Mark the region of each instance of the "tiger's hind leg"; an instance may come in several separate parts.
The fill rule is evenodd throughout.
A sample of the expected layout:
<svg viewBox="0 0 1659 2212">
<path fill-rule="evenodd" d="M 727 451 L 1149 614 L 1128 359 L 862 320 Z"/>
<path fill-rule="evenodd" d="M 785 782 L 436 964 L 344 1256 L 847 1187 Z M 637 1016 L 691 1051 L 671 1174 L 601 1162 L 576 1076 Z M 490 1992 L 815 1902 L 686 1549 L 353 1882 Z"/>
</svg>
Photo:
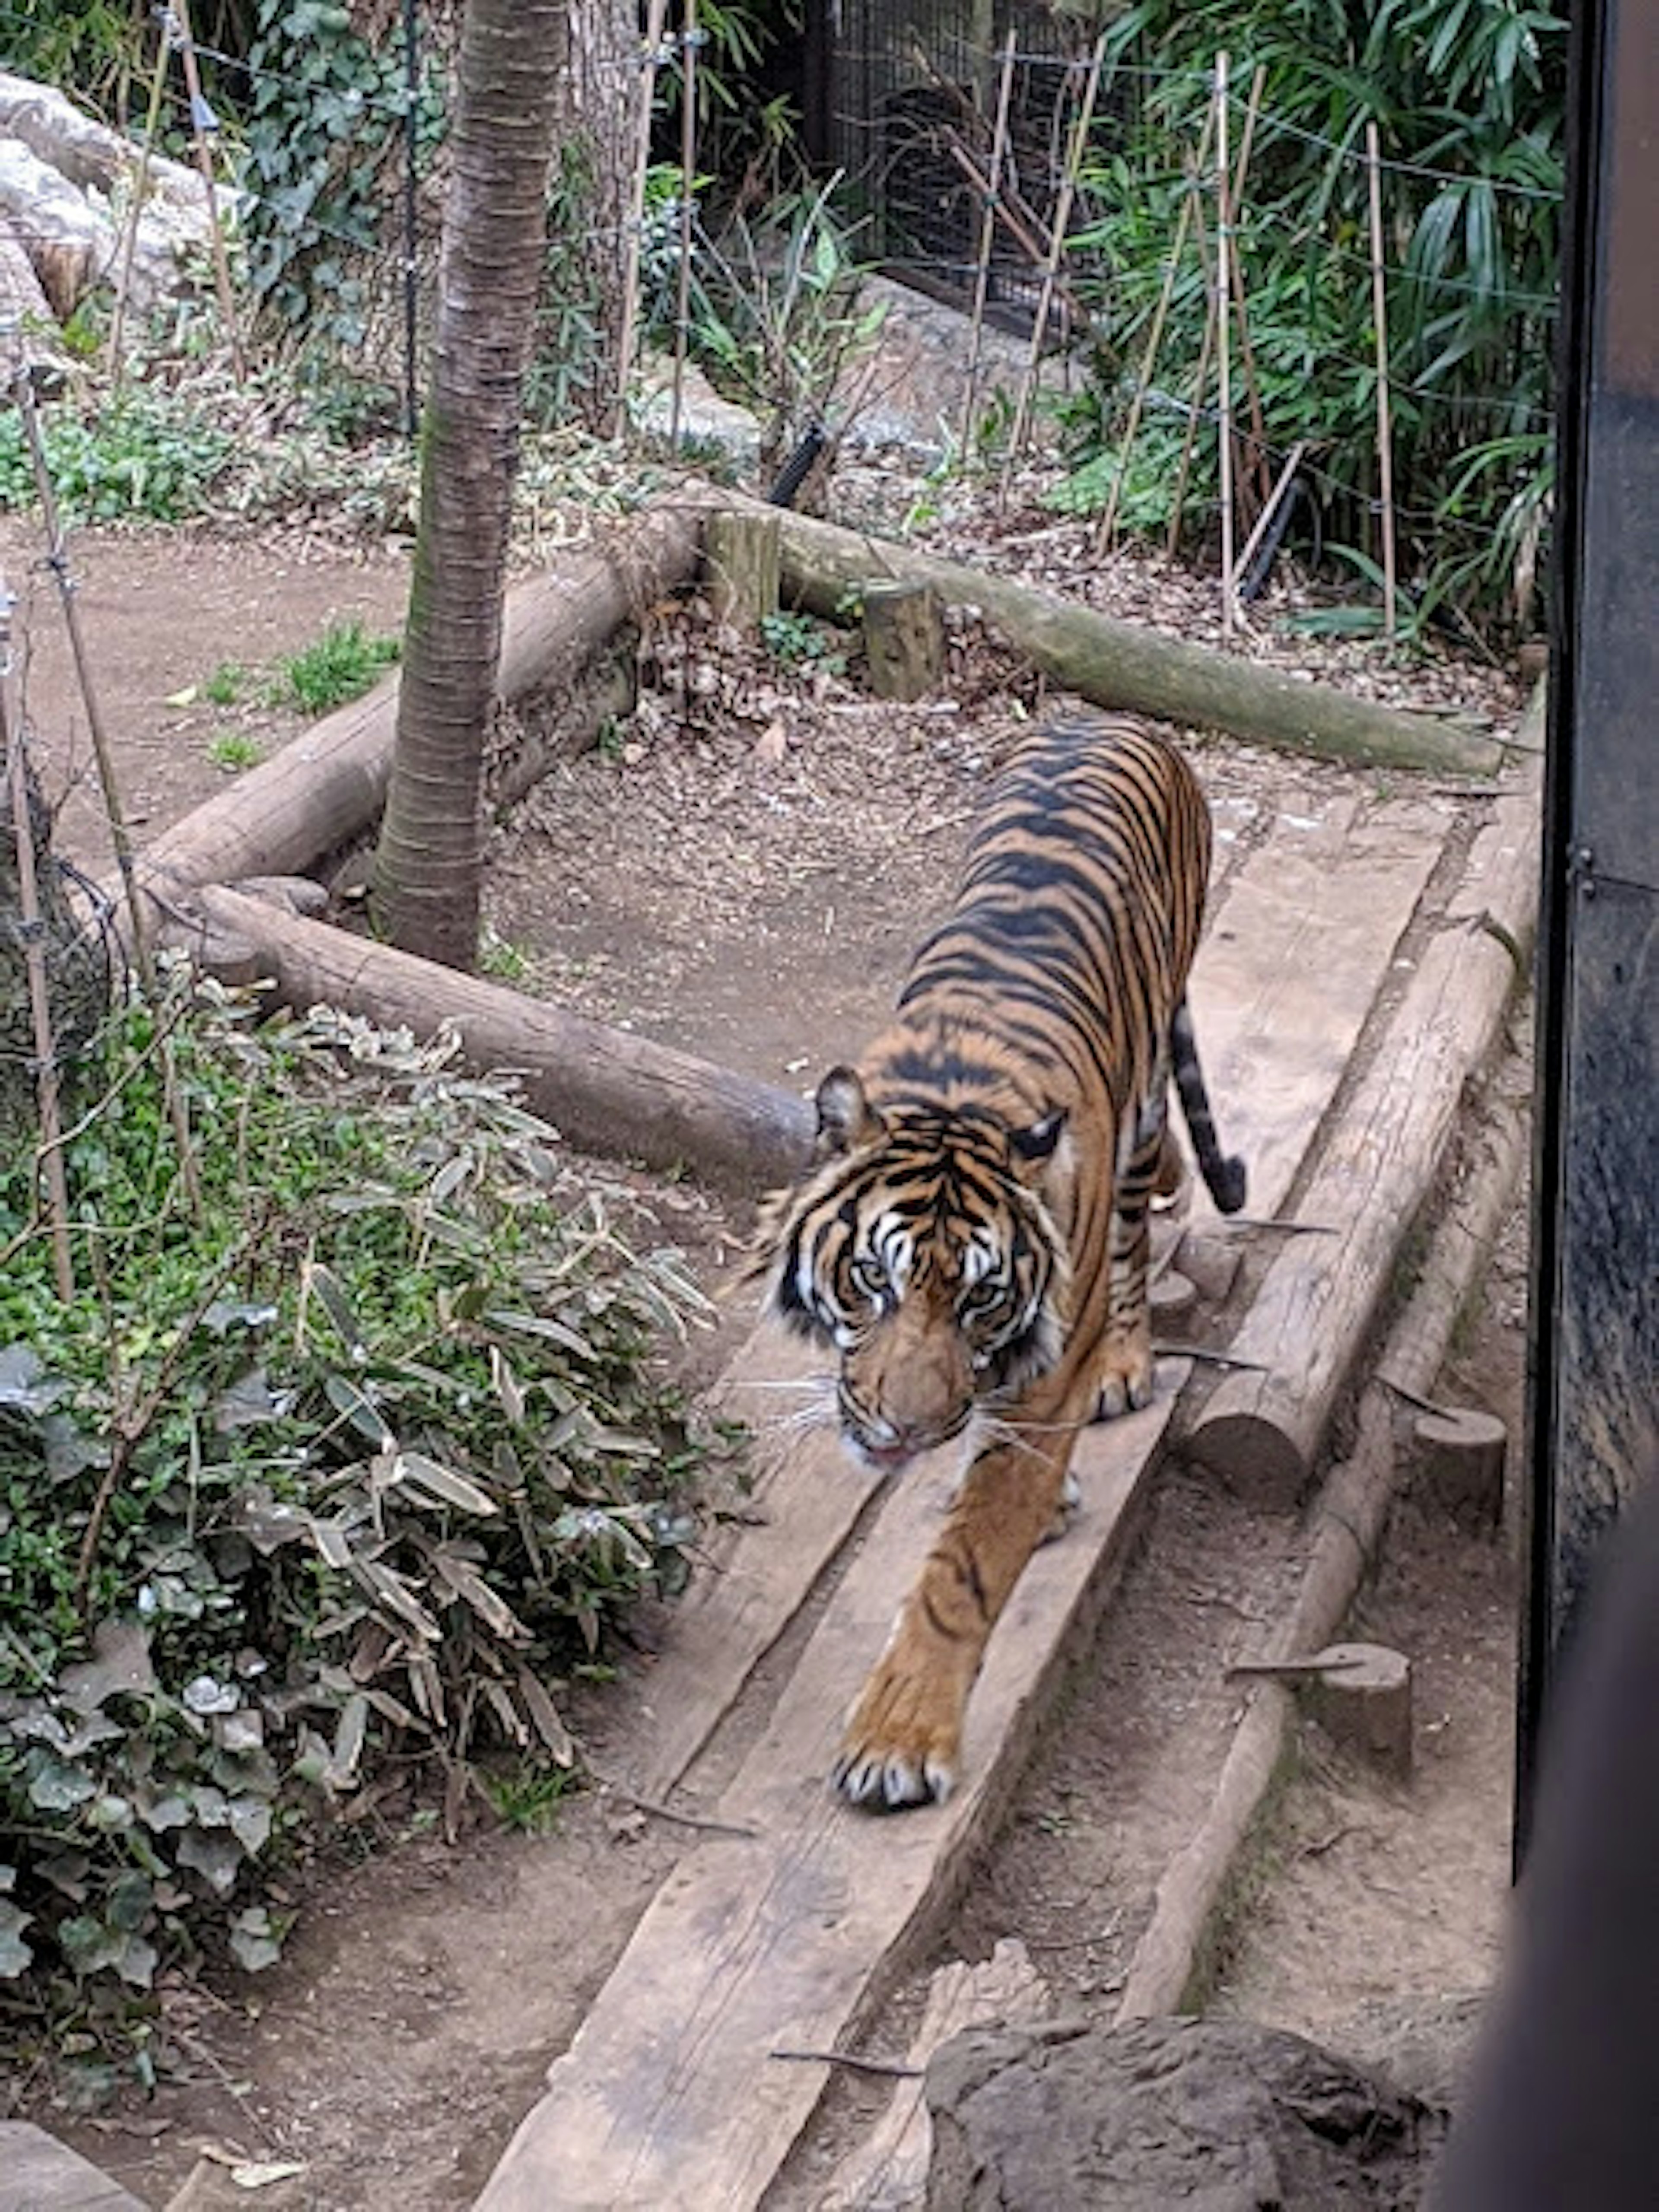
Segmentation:
<svg viewBox="0 0 1659 2212">
<path fill-rule="evenodd" d="M 1164 1085 L 1156 1085 L 1157 1105 L 1144 1109 L 1131 1151 L 1120 1159 L 1110 1235 L 1109 1310 L 1098 1356 L 1097 1419 L 1112 1419 L 1149 1404 L 1154 1393 L 1154 1368 L 1147 1297 L 1149 1245 L 1148 1206 L 1153 1194 L 1165 1190 L 1172 1164 L 1177 1179 L 1181 1171 L 1178 1151 L 1167 1127 Z"/>
</svg>

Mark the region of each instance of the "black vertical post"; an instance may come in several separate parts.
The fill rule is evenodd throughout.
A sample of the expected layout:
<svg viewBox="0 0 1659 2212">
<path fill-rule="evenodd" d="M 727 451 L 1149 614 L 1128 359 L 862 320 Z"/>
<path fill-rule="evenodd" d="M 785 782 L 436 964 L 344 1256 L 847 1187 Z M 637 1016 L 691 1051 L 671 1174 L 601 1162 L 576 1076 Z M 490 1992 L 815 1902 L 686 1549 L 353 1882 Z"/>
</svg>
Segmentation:
<svg viewBox="0 0 1659 2212">
<path fill-rule="evenodd" d="M 418 0 L 404 0 L 404 426 L 406 434 L 412 441 L 417 430 L 419 405 L 417 368 L 418 331 L 418 159 L 419 52 Z"/>
<path fill-rule="evenodd" d="M 1539 1733 L 1593 1553 L 1659 1451 L 1659 0 L 1577 0 L 1573 7 L 1558 453 L 1557 574 L 1540 939 L 1529 1429 L 1529 1517 L 1517 1763 L 1516 1850 L 1524 1852 L 1536 1779 Z"/>
</svg>

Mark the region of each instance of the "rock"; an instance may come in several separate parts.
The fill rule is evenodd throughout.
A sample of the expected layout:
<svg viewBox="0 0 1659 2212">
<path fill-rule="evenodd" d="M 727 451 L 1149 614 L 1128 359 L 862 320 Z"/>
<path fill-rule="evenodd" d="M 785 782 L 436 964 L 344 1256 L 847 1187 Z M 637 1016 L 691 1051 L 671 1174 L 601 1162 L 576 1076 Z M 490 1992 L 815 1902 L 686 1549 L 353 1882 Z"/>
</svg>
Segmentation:
<svg viewBox="0 0 1659 2212">
<path fill-rule="evenodd" d="M 23 245 L 58 318 L 67 317 L 89 285 L 112 284 L 118 264 L 126 196 L 137 173 L 137 145 L 86 115 L 57 90 L 0 70 L 0 226 Z M 164 156 L 152 156 L 135 243 L 130 301 L 138 314 L 194 287 L 184 257 L 206 248 L 210 235 L 204 186 L 194 171 Z M 242 197 L 228 187 L 220 195 L 227 210 Z"/>
<path fill-rule="evenodd" d="M 1107 2028 L 1058 2023 L 1024 2029 L 973 2029 L 949 2042 L 930 2063 L 925 2085 L 934 2130 L 927 2212 L 1414 2212 L 1448 2124 L 1446 2112 L 1298 2036 L 1236 2021 L 1158 2018 Z"/>
<path fill-rule="evenodd" d="M 682 447 L 695 453 L 714 450 L 743 478 L 752 480 L 758 475 L 761 456 L 761 428 L 757 416 L 745 408 L 721 398 L 696 364 L 686 362 L 682 380 L 680 423 Z M 646 364 L 644 392 L 639 405 L 638 425 L 649 438 L 667 441 L 672 423 L 672 365 L 659 360 Z"/>
</svg>

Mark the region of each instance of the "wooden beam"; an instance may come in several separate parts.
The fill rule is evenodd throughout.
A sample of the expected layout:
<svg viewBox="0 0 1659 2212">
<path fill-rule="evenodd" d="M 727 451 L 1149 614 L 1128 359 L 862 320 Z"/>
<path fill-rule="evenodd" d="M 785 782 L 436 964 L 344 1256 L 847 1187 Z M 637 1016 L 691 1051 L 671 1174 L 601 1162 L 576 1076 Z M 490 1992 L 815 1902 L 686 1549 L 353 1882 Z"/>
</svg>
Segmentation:
<svg viewBox="0 0 1659 2212">
<path fill-rule="evenodd" d="M 1536 909 L 1539 830 L 1537 779 L 1504 798 L 1472 848 L 1462 885 L 1419 960 L 1299 1198 L 1298 1212 L 1339 1232 L 1291 1243 L 1270 1267 L 1229 1350 L 1260 1371 L 1231 1374 L 1218 1385 L 1187 1443 L 1194 1455 L 1268 1508 L 1290 1509 L 1299 1498 L 1340 1391 L 1395 1271 L 1401 1237 L 1427 1198 L 1469 1079 L 1489 1058 L 1518 975 L 1513 950 L 1529 943 Z"/>
<path fill-rule="evenodd" d="M 935 1527 L 955 1462 L 947 1452 L 911 1470 L 886 1498 L 854 1571 L 842 1581 L 758 1739 L 720 1801 L 719 1816 L 757 1830 L 753 1838 L 714 1838 L 698 1846 L 665 1885 L 479 2200 L 479 2212 L 544 2212 L 548 2205 L 757 2207 L 817 2105 L 833 2069 L 772 2058 L 774 2049 L 836 2049 L 888 1985 L 905 1952 L 949 1905 L 1024 1765 L 1064 1658 L 1093 1625 L 1125 1544 L 1133 1505 L 1160 1452 L 1183 1368 L 1166 1371 L 1154 1407 L 1083 1434 L 1076 1459 L 1085 1502 L 1069 1534 L 1032 1559 L 998 1629 L 970 1710 L 963 1787 L 947 1803 L 890 1818 L 858 1812 L 836 1799 L 824 1782 L 846 1707 L 881 1644 Z"/>
</svg>

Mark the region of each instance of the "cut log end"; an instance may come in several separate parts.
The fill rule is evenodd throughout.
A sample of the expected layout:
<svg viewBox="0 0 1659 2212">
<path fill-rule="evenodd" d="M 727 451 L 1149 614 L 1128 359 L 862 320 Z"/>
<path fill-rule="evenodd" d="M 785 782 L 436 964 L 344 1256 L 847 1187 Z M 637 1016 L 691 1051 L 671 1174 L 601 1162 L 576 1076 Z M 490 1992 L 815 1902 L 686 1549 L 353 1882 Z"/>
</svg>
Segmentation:
<svg viewBox="0 0 1659 2212">
<path fill-rule="evenodd" d="M 927 583 L 869 584 L 864 592 L 864 631 L 871 688 L 878 696 L 908 704 L 923 697 L 936 688 L 943 671 L 945 647 L 942 615 L 937 592 Z"/>
<path fill-rule="evenodd" d="M 733 512 L 711 514 L 705 527 L 704 564 L 706 586 L 714 618 L 743 631 L 752 630 L 778 609 L 780 585 L 780 532 L 777 514 Z"/>
<path fill-rule="evenodd" d="M 1241 1410 L 1202 1419 L 1188 1440 L 1188 1452 L 1201 1467 L 1218 1476 L 1234 1495 L 1261 1511 L 1292 1513 L 1300 1504 L 1309 1480 L 1310 1465 L 1297 1443 L 1281 1426 L 1261 1414 Z"/>
<path fill-rule="evenodd" d="M 1308 1702 L 1318 1723 L 1336 1743 L 1399 1780 L 1410 1775 L 1413 1754 L 1412 1668 L 1407 1655 L 1377 1644 L 1357 1643 L 1333 1645 L 1321 1655 L 1326 1668 L 1308 1682 Z"/>
<path fill-rule="evenodd" d="M 1418 1484 L 1420 1494 L 1466 1525 L 1492 1531 L 1501 1525 L 1504 1508 L 1507 1435 L 1503 1421 L 1488 1413 L 1470 1408 L 1420 1413 L 1413 1425 Z"/>
</svg>

